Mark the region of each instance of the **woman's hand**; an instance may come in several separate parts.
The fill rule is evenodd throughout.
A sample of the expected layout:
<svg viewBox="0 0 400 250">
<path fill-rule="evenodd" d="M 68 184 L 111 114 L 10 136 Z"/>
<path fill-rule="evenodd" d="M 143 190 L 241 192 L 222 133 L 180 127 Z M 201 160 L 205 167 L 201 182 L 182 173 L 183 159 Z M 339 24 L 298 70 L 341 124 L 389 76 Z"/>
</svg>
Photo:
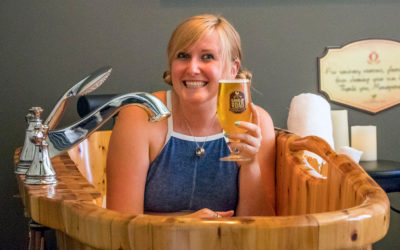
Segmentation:
<svg viewBox="0 0 400 250">
<path fill-rule="evenodd" d="M 203 218 L 210 219 L 214 218 L 231 217 L 233 216 L 234 212 L 233 210 L 225 211 L 220 211 L 216 212 L 207 208 L 205 208 L 200 210 L 199 210 L 191 214 L 186 215 L 183 217 L 199 218 Z"/>
<path fill-rule="evenodd" d="M 244 133 L 233 133 L 226 136 L 232 141 L 228 144 L 230 148 L 233 153 L 238 152 L 242 155 L 247 156 L 252 159 L 249 162 L 249 163 L 254 161 L 258 152 L 260 148 L 262 139 L 261 130 L 259 123 L 259 115 L 257 110 L 254 104 L 251 104 L 252 118 L 252 122 L 239 121 L 235 122 L 235 125 L 240 128 L 244 129 L 248 132 Z M 235 140 L 240 140 L 240 142 L 235 142 Z"/>
</svg>

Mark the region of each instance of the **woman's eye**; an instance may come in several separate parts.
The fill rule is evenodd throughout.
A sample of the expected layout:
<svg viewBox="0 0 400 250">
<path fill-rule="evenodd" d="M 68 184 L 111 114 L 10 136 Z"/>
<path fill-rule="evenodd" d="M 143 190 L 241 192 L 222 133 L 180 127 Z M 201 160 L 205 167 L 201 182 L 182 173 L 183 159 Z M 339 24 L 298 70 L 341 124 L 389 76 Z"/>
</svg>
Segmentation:
<svg viewBox="0 0 400 250">
<path fill-rule="evenodd" d="M 206 54 L 202 56 L 202 59 L 205 60 L 210 60 L 214 59 L 214 56 L 211 54 Z"/>
<path fill-rule="evenodd" d="M 189 54 L 183 52 L 179 52 L 177 56 L 177 58 L 184 59 L 186 59 L 190 57 Z"/>
</svg>

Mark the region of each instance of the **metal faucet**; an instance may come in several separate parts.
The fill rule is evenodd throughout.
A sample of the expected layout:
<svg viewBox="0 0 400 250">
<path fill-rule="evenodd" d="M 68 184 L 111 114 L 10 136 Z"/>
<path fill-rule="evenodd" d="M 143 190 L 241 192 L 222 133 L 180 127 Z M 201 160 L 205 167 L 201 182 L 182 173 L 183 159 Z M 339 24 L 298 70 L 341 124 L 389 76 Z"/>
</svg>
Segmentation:
<svg viewBox="0 0 400 250">
<path fill-rule="evenodd" d="M 47 125 L 42 125 L 35 127 L 35 133 L 36 137 L 31 139 L 36 145 L 36 149 L 33 163 L 26 173 L 25 183 L 30 184 L 52 184 L 56 183 L 55 172 L 51 165 L 50 159 L 55 156 L 72 148 L 87 138 L 111 118 L 123 107 L 127 105 L 135 105 L 144 109 L 148 115 L 150 122 L 156 122 L 164 119 L 170 116 L 170 113 L 166 106 L 157 98 L 150 94 L 142 92 L 136 92 L 122 95 L 115 97 L 96 109 L 85 117 L 73 124 L 62 129 L 54 130 L 48 130 Z"/>
<path fill-rule="evenodd" d="M 47 141 L 49 145 L 49 156 L 51 158 L 77 145 L 100 127 L 106 122 L 123 107 L 127 105 L 133 105 L 138 106 L 144 109 L 148 115 L 150 122 L 156 122 L 164 119 L 170 116 L 170 113 L 166 106 L 157 98 L 150 94 L 142 92 L 137 92 L 135 93 L 131 93 L 125 94 L 115 97 L 104 104 L 79 121 L 65 128 L 57 130 L 49 131 Z"/>
<path fill-rule="evenodd" d="M 48 131 L 48 126 L 40 124 L 40 125 L 35 126 L 35 132 L 31 139 L 31 140 L 35 145 L 35 152 L 33 160 L 31 165 L 26 173 L 26 177 L 24 182 L 27 184 L 53 184 L 57 183 L 56 176 L 55 172 L 51 164 L 48 152 L 48 144 L 45 139 L 46 139 Z"/>
<path fill-rule="evenodd" d="M 43 110 L 39 107 L 31 107 L 29 111 L 25 118 L 26 118 L 27 128 L 23 147 L 20 154 L 19 161 L 16 166 L 15 173 L 18 174 L 25 174 L 28 169 L 32 163 L 34 157 L 35 151 L 35 144 L 30 140 L 35 134 L 35 127 L 42 124 L 42 120 L 40 119 L 40 115 Z"/>
<path fill-rule="evenodd" d="M 34 131 L 34 127 L 39 124 L 47 125 L 49 130 L 53 130 L 61 119 L 65 110 L 66 105 L 70 97 L 86 95 L 99 87 L 108 77 L 111 73 L 112 68 L 108 66 L 105 66 L 93 72 L 79 82 L 74 85 L 61 96 L 53 109 L 43 124 L 39 114 L 43 111 L 40 107 L 32 107 L 26 117 L 27 126 L 24 144 L 23 148 L 20 154 L 19 161 L 16 166 L 15 173 L 24 175 L 32 163 L 34 157 L 35 145 L 31 141 Z"/>
</svg>

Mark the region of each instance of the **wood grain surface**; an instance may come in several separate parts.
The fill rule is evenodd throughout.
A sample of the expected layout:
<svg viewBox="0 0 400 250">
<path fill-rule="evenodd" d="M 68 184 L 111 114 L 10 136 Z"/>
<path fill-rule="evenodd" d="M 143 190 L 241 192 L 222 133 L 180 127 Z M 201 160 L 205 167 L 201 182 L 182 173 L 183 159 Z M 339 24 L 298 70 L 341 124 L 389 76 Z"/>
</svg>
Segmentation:
<svg viewBox="0 0 400 250">
<path fill-rule="evenodd" d="M 59 249 L 186 249 L 190 250 L 207 249 L 250 249 L 371 249 L 371 244 L 381 239 L 387 232 L 389 225 L 389 201 L 386 194 L 360 166 L 344 155 L 337 155 L 326 142 L 317 137 L 309 137 L 301 138 L 295 135 L 277 131 L 276 192 L 277 216 L 265 217 L 260 216 L 213 219 L 200 219 L 175 216 L 161 216 L 141 214 L 125 214 L 109 210 L 101 207 L 106 190 L 105 173 L 107 149 L 111 131 L 103 131 L 92 134 L 87 140 L 68 152 L 52 159 L 52 163 L 57 175 L 58 184 L 49 185 L 24 185 L 24 175 L 16 175 L 22 200 L 28 216 L 38 223 L 56 230 Z M 304 151 L 316 153 L 323 159 L 323 163 L 318 163 L 310 156 L 305 157 Z M 18 160 L 20 149 L 16 149 L 13 161 Z"/>
</svg>

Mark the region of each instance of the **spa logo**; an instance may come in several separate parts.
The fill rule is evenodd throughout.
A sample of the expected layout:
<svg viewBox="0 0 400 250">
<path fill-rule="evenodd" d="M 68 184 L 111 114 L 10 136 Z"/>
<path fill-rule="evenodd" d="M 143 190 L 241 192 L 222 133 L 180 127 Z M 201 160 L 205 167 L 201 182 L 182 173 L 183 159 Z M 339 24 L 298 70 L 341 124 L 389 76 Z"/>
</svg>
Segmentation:
<svg viewBox="0 0 400 250">
<path fill-rule="evenodd" d="M 368 57 L 367 63 L 371 65 L 375 65 L 380 63 L 379 56 L 379 54 L 374 51 L 370 53 Z"/>
</svg>

